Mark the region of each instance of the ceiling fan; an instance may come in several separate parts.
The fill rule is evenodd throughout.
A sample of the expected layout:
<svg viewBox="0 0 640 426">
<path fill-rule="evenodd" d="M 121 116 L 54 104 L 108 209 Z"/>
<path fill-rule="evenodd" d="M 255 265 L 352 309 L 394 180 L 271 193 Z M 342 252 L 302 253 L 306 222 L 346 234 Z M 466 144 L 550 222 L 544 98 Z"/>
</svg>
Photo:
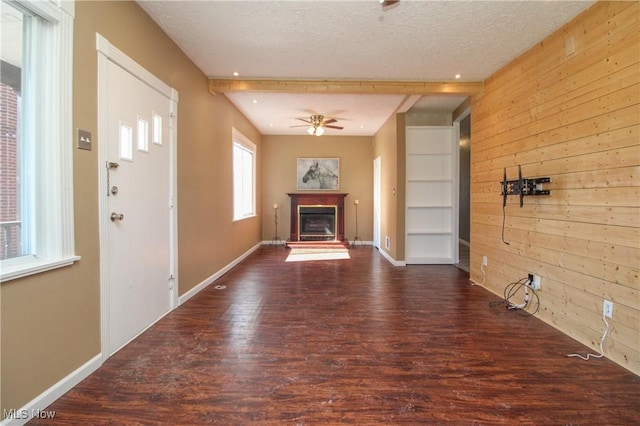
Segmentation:
<svg viewBox="0 0 640 426">
<path fill-rule="evenodd" d="M 387 10 L 385 9 L 399 2 L 399 0 L 379 0 L 379 2 L 382 6 L 383 10 Z"/>
<path fill-rule="evenodd" d="M 307 127 L 307 132 L 311 135 L 320 136 L 325 132 L 325 128 L 329 128 L 341 130 L 344 128 L 340 126 L 332 125 L 330 124 L 335 123 L 339 120 L 333 118 L 329 118 L 325 119 L 324 115 L 314 114 L 316 115 L 311 115 L 308 119 L 304 118 L 295 118 L 308 124 L 305 125 L 293 126 L 290 127 Z"/>
</svg>

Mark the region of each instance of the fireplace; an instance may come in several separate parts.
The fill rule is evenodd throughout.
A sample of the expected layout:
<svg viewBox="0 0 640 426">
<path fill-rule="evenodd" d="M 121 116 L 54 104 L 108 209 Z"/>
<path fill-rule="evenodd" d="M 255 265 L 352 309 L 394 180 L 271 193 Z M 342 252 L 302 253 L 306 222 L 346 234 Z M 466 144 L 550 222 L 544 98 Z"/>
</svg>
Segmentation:
<svg viewBox="0 0 640 426">
<path fill-rule="evenodd" d="M 330 193 L 289 193 L 291 200 L 291 232 L 289 242 L 344 242 L 344 198 L 349 194 L 343 193 Z"/>
<path fill-rule="evenodd" d="M 336 218 L 337 206 L 326 206 L 322 205 L 312 206 L 302 206 L 298 205 L 299 241 L 335 241 L 336 223 Z"/>
</svg>

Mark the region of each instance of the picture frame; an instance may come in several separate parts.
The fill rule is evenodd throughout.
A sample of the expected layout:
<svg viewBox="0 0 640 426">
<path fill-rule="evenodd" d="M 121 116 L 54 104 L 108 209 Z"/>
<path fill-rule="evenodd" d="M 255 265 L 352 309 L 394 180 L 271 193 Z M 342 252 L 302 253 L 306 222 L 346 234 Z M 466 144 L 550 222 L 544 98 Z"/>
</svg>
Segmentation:
<svg viewBox="0 0 640 426">
<path fill-rule="evenodd" d="M 340 186 L 340 158 L 297 158 L 297 190 L 339 190 Z"/>
</svg>

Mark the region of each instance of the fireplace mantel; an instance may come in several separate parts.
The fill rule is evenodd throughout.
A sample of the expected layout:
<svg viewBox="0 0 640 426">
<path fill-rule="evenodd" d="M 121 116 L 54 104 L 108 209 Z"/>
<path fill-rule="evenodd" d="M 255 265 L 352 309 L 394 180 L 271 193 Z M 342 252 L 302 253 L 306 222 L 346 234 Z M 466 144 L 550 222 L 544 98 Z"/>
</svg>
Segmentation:
<svg viewBox="0 0 640 426">
<path fill-rule="evenodd" d="M 298 211 L 298 206 L 336 206 L 336 220 L 335 241 L 344 242 L 344 200 L 348 193 L 322 192 L 317 193 L 290 193 L 286 194 L 291 198 L 291 231 L 289 241 L 300 241 L 300 231 Z"/>
</svg>

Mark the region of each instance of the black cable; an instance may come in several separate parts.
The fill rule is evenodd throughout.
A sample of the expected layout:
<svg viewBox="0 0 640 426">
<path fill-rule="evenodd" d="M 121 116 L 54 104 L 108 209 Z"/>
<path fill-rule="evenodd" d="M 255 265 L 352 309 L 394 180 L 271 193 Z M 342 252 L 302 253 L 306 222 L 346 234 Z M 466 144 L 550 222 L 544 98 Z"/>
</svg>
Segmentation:
<svg viewBox="0 0 640 426">
<path fill-rule="evenodd" d="M 505 242 L 504 235 L 505 229 L 506 211 L 506 206 L 507 205 L 503 204 L 503 211 L 502 230 L 502 242 L 507 245 L 510 245 L 510 243 L 506 241 Z"/>
<path fill-rule="evenodd" d="M 489 306 L 492 307 L 503 305 L 507 305 L 509 302 L 509 298 L 512 297 L 507 295 L 507 291 L 510 287 L 521 283 L 527 280 L 529 278 L 523 278 L 519 280 L 519 281 L 508 284 L 505 288 L 503 292 L 503 299 L 499 301 L 490 303 Z"/>
<path fill-rule="evenodd" d="M 515 296 L 518 292 L 526 283 L 521 280 L 519 281 L 511 284 L 505 288 L 505 301 L 509 303 L 510 305 L 514 305 L 510 302 L 511 298 Z M 507 288 L 509 288 L 509 292 L 506 291 Z"/>
<path fill-rule="evenodd" d="M 512 283 L 511 292 L 507 295 L 505 299 L 508 307 L 511 306 L 511 310 L 515 310 L 521 315 L 527 316 L 531 316 L 538 312 L 539 308 L 539 297 L 534 289 L 529 286 L 530 282 L 529 282 L 528 278 L 523 278 L 516 283 Z M 528 291 L 535 299 L 535 309 L 532 313 L 525 310 L 530 306 L 533 306 L 534 303 L 532 299 L 525 302 L 525 306 L 519 307 L 515 304 L 509 301 L 525 286 L 527 287 L 526 291 Z"/>
<path fill-rule="evenodd" d="M 508 301 L 513 294 L 513 293 L 508 296 L 507 294 L 507 290 L 511 287 L 512 288 L 518 285 L 522 285 L 528 281 L 528 277 L 524 278 L 521 278 L 519 281 L 513 282 L 507 285 L 504 290 L 503 294 L 505 301 Z"/>
<path fill-rule="evenodd" d="M 511 283 L 506 286 L 503 292 L 503 300 L 496 302 L 492 302 L 488 305 L 491 307 L 505 305 L 507 309 L 517 311 L 520 315 L 529 316 L 535 315 L 539 310 L 540 303 L 538 294 L 533 288 L 529 286 L 530 282 L 528 277 L 527 277 Z M 512 298 L 518 294 L 523 287 L 527 287 L 526 291 L 529 291 L 532 296 L 529 300 L 525 302 L 525 306 L 521 307 L 511 301 Z M 535 305 L 535 310 L 531 312 L 526 311 L 527 308 Z"/>
</svg>

